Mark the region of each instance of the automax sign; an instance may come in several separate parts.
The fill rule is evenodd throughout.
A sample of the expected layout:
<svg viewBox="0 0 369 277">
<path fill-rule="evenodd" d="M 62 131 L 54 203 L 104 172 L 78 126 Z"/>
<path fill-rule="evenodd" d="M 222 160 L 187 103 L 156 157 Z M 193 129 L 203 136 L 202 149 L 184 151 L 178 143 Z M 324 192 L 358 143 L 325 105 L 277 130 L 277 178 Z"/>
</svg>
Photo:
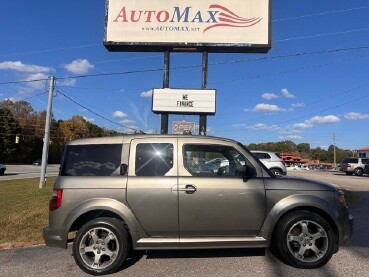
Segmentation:
<svg viewBox="0 0 369 277">
<path fill-rule="evenodd" d="M 207 90 L 173 89 L 153 89 L 153 95 L 152 110 L 154 113 L 193 114 L 210 114 L 214 115 L 216 111 L 216 90 Z"/>
<path fill-rule="evenodd" d="M 271 0 L 161 0 L 106 0 L 106 26 L 104 44 L 109 51 L 161 51 L 165 50 L 176 51 L 196 51 L 223 52 L 267 52 L 271 47 L 271 18 L 270 14 Z"/>
</svg>

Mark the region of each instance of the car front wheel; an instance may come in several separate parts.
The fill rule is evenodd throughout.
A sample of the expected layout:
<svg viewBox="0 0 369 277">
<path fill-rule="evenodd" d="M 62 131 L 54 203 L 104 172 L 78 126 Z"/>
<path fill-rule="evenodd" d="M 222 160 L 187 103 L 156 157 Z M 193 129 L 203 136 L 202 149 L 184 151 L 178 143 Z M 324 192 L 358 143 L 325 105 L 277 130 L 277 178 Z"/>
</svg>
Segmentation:
<svg viewBox="0 0 369 277">
<path fill-rule="evenodd" d="M 127 257 L 129 250 L 128 234 L 123 224 L 123 222 L 117 219 L 109 218 L 99 218 L 85 224 L 77 233 L 73 246 L 73 256 L 78 266 L 87 273 L 94 275 L 102 275 L 114 273 L 120 268 Z"/>
<path fill-rule="evenodd" d="M 308 269 L 321 267 L 327 263 L 331 258 L 334 252 L 335 246 L 335 238 L 332 229 L 325 219 L 316 214 L 306 211 L 296 211 L 284 217 L 278 225 L 275 235 L 277 250 L 283 260 L 287 263 L 295 267 Z"/>
</svg>

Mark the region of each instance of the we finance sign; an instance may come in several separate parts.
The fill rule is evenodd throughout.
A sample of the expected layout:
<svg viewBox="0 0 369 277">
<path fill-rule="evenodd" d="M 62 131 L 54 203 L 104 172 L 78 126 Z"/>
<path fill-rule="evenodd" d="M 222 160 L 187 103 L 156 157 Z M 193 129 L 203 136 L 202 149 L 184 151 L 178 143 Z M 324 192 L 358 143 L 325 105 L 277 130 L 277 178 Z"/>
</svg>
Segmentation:
<svg viewBox="0 0 369 277">
<path fill-rule="evenodd" d="M 271 19 L 270 14 L 271 0 L 265 0 L 164 0 L 158 1 L 142 0 L 106 0 L 106 26 L 104 44 L 109 51 L 198 51 L 221 52 L 267 52 L 271 47 Z"/>
</svg>

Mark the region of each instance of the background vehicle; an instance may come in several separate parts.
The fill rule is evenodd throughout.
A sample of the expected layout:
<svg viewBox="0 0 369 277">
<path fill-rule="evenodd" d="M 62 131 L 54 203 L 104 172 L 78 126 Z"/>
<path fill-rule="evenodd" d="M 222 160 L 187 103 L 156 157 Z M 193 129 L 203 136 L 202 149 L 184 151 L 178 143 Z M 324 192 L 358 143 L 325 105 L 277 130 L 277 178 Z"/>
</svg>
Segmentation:
<svg viewBox="0 0 369 277">
<path fill-rule="evenodd" d="M 368 175 L 369 177 L 369 159 L 365 164 L 364 170 L 363 173 Z"/>
<path fill-rule="evenodd" d="M 102 138 L 86 139 L 69 142 L 66 147 L 59 175 L 54 186 L 53 194 L 49 204 L 49 225 L 44 228 L 45 245 L 67 248 L 68 234 L 76 231 L 72 251 L 77 265 L 85 272 L 96 275 L 110 274 L 120 269 L 131 250 L 227 248 L 266 248 L 273 245 L 284 262 L 299 268 L 315 268 L 326 264 L 343 243 L 351 237 L 353 229 L 353 219 L 346 205 L 343 193 L 334 186 L 317 181 L 273 175 L 259 160 L 240 143 L 228 139 L 200 136 L 154 135 L 129 135 Z"/>
<path fill-rule="evenodd" d="M 352 175 L 354 174 L 358 176 L 361 176 L 363 173 L 365 165 L 364 165 L 368 160 L 369 162 L 369 158 L 349 157 L 345 158 L 340 162 L 340 171 L 344 172 L 348 175 Z"/>
<path fill-rule="evenodd" d="M 42 160 L 40 159 L 38 159 L 34 161 L 33 164 L 35 166 L 40 166 L 42 162 Z"/>
<path fill-rule="evenodd" d="M 255 150 L 251 150 L 252 153 L 275 175 L 285 175 L 287 174 L 287 170 L 285 165 L 278 153 L 272 152 Z"/>
<path fill-rule="evenodd" d="M 4 175 L 4 174 L 6 170 L 6 165 L 4 164 L 0 164 L 0 174 L 1 176 Z"/>
</svg>

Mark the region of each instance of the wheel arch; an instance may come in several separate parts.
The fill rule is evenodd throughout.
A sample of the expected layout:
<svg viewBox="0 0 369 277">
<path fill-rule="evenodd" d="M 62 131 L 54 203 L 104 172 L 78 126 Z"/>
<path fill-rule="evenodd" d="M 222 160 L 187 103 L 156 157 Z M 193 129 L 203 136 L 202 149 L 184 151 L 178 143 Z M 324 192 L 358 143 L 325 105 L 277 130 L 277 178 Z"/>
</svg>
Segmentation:
<svg viewBox="0 0 369 277">
<path fill-rule="evenodd" d="M 338 213 L 328 202 L 321 198 L 314 196 L 304 197 L 306 196 L 296 196 L 292 197 L 289 197 L 278 202 L 271 210 L 267 216 L 262 228 L 261 232 L 261 236 L 267 239 L 269 246 L 273 240 L 274 233 L 279 223 L 283 217 L 287 216 L 292 213 L 298 211 L 308 211 L 316 214 L 320 216 L 327 221 L 332 228 L 335 238 L 335 243 L 336 247 L 335 252 L 338 251 L 338 248 L 340 233 L 338 221 Z"/>
<path fill-rule="evenodd" d="M 128 207 L 122 203 L 113 199 L 107 199 L 92 199 L 82 203 L 77 206 L 70 212 L 68 216 L 65 220 L 64 226 L 67 226 L 68 233 L 69 232 L 77 231 L 86 223 L 93 219 L 102 217 L 106 217 L 118 219 L 122 221 L 133 241 L 138 240 L 143 231 L 142 230 L 134 215 Z"/>
</svg>

